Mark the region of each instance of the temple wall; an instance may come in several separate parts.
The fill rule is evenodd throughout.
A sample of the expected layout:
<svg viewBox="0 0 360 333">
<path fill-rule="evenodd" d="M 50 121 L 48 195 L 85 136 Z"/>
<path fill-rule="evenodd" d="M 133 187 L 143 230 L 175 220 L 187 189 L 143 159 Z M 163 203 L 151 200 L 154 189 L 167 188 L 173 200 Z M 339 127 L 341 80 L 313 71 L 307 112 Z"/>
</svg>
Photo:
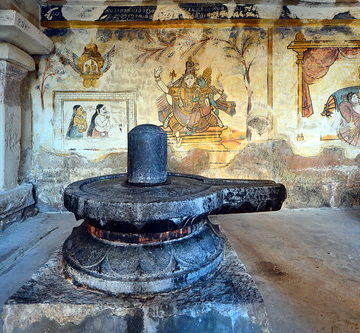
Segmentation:
<svg viewBox="0 0 360 333">
<path fill-rule="evenodd" d="M 358 21 L 360 10 L 356 7 L 240 5 L 236 6 L 164 5 L 126 8 L 99 6 L 94 8 L 63 6 L 42 6 L 42 28 L 55 44 L 55 53 L 38 58 L 38 72 L 31 78 L 32 132 L 31 162 L 27 153 L 25 177 L 36 185 L 39 203 L 61 207 L 63 189 L 69 183 L 85 177 L 126 171 L 126 133 L 136 124 L 153 123 L 164 127 L 168 134 L 169 148 L 169 170 L 225 178 L 265 178 L 284 183 L 288 190 L 287 208 L 360 205 L 360 112 L 356 101 L 345 104 L 348 93 L 359 94 L 359 87 L 360 28 Z M 102 119 L 106 125 L 95 132 L 91 127 L 92 118 L 99 103 L 107 109 Z M 308 98 L 303 93 L 300 66 L 307 77 L 312 106 L 310 111 Z M 181 80 L 186 73 L 196 77 L 193 86 L 189 87 Z M 159 87 L 160 81 L 170 90 L 167 98 Z M 331 95 L 335 99 L 324 114 L 324 106 Z M 304 67 L 298 58 L 304 54 Z"/>
</svg>

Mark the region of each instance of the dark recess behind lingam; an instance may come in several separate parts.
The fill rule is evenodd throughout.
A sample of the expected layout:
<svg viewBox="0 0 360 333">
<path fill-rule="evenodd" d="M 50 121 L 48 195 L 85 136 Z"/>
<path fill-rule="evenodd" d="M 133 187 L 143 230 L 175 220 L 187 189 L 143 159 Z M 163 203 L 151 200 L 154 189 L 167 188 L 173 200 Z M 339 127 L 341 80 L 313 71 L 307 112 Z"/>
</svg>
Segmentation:
<svg viewBox="0 0 360 333">
<path fill-rule="evenodd" d="M 206 216 L 213 214 L 223 214 L 279 210 L 286 197 L 286 190 L 284 186 L 273 181 L 259 180 L 210 179 L 194 175 L 167 173 L 166 167 L 167 153 L 167 142 L 166 133 L 158 126 L 146 124 L 135 127 L 128 133 L 128 173 L 89 178 L 71 184 L 65 189 L 64 198 L 65 207 L 75 214 L 76 218 L 85 220 L 79 227 L 75 228 L 63 246 L 64 272 L 75 284 L 113 294 L 144 294 L 168 291 L 188 286 L 203 278 L 210 278 L 224 257 L 224 241 L 217 226 L 212 225 Z"/>
</svg>

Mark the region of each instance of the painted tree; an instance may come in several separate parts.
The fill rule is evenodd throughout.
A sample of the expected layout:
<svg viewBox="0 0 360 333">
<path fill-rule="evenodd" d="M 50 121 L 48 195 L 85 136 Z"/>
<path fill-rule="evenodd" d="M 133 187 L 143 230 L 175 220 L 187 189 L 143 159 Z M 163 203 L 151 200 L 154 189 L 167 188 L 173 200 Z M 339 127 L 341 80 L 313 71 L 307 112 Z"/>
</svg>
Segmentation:
<svg viewBox="0 0 360 333">
<path fill-rule="evenodd" d="M 45 106 L 44 99 L 45 91 L 49 88 L 49 84 L 45 82 L 50 78 L 53 77 L 58 81 L 61 80 L 61 76 L 65 73 L 63 68 L 55 65 L 51 57 L 46 57 L 43 61 L 38 73 L 40 83 L 37 87 L 38 90 L 39 88 L 40 93 L 40 97 L 42 110 L 44 110 Z"/>
<path fill-rule="evenodd" d="M 247 104 L 247 114 L 248 116 L 252 108 L 252 99 L 253 91 L 251 85 L 251 77 L 250 72 L 255 60 L 255 53 L 250 51 L 254 51 L 254 47 L 259 45 L 259 40 L 258 36 L 252 33 L 241 33 L 237 30 L 231 33 L 228 40 L 218 40 L 226 44 L 223 48 L 227 57 L 235 59 L 240 65 L 240 69 L 242 74 L 245 87 L 248 95 Z"/>
</svg>

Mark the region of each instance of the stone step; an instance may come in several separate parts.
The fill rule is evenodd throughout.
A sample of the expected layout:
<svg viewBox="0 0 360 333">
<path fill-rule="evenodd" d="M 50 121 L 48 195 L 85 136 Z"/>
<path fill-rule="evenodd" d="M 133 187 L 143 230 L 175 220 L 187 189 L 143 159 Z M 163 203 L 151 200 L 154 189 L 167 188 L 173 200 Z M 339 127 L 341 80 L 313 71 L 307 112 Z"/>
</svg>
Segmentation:
<svg viewBox="0 0 360 333">
<path fill-rule="evenodd" d="M 78 225 L 72 214 L 66 213 L 42 213 L 35 217 L 30 218 L 23 222 L 14 223 L 8 228 L 0 234 L 0 305 L 4 303 L 9 296 L 31 277 L 34 272 L 45 263 L 54 252 L 61 247 L 63 242 L 69 235 L 73 227 Z"/>
</svg>

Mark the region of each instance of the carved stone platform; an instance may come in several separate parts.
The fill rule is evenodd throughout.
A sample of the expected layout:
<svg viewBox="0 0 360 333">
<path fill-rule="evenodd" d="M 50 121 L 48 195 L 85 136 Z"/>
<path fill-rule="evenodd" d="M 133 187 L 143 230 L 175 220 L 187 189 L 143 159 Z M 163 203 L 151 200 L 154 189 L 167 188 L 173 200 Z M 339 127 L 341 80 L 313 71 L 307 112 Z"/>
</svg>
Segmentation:
<svg viewBox="0 0 360 333">
<path fill-rule="evenodd" d="M 66 263 L 65 274 L 72 277 L 79 284 L 83 284 L 92 288 L 110 292 L 114 294 L 125 293 L 129 294 L 150 293 L 165 291 L 186 286 L 198 280 L 203 276 L 214 271 L 223 258 L 223 239 L 214 233 L 214 227 L 206 219 L 201 223 L 182 229 L 182 233 L 177 232 L 159 233 L 163 241 L 153 241 L 154 233 L 148 234 L 144 233 L 131 235 L 120 233 L 102 233 L 96 237 L 91 236 L 98 230 L 85 222 L 73 231 L 72 235 L 66 241 L 63 248 L 64 258 Z M 107 236 L 111 236 L 113 240 L 109 241 Z M 120 242 L 126 238 L 127 242 Z M 115 236 L 118 241 L 116 245 Z"/>
<path fill-rule="evenodd" d="M 225 242 L 225 253 L 223 261 L 214 275 L 210 275 L 187 288 L 167 293 L 147 295 L 139 297 L 127 295 L 114 296 L 75 286 L 63 277 L 63 267 L 60 250 L 55 254 L 46 265 L 33 275 L 32 279 L 21 288 L 8 300 L 3 309 L 4 333 L 24 332 L 31 333 L 46 332 L 57 333 L 108 332 L 137 333 L 185 333 L 213 332 L 252 333 L 269 332 L 269 328 L 263 300 L 256 286 L 233 250 Z"/>
</svg>

